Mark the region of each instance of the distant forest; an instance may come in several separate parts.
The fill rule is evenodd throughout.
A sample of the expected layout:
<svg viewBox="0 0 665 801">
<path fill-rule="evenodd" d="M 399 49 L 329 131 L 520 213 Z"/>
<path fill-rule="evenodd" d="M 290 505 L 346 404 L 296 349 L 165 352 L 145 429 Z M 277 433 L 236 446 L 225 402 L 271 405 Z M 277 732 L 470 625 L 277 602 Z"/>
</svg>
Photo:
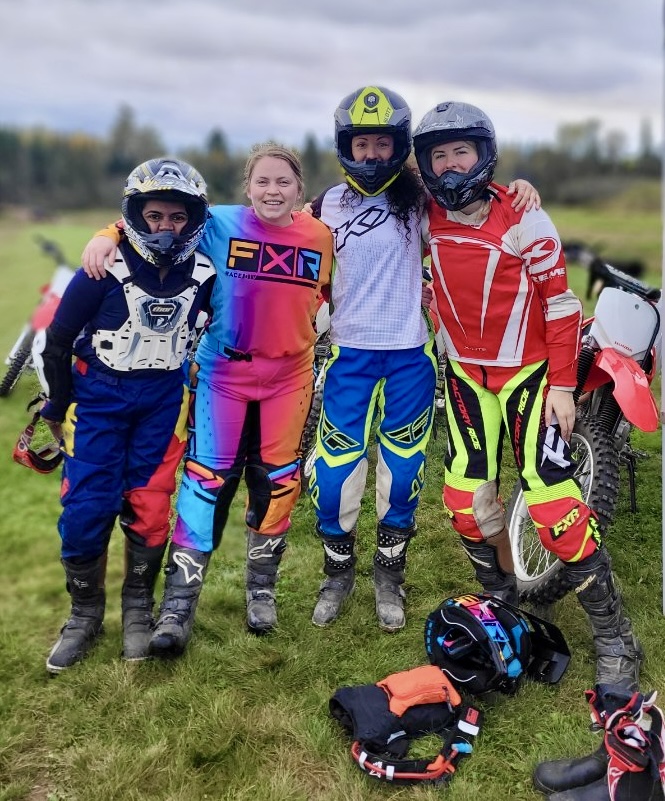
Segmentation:
<svg viewBox="0 0 665 801">
<path fill-rule="evenodd" d="M 133 109 L 123 105 L 106 139 L 80 133 L 66 134 L 40 129 L 17 129 L 0 126 L 0 210 L 17 206 L 26 207 L 37 215 L 49 215 L 55 211 L 118 206 L 124 180 L 133 167 L 144 160 L 168 153 L 158 131 L 152 128 L 137 125 Z M 603 201 L 645 181 L 653 182 L 661 177 L 661 144 L 656 145 L 648 121 L 642 124 L 637 153 L 627 154 L 625 134 L 617 131 L 603 132 L 599 121 L 591 119 L 579 123 L 562 125 L 552 143 L 529 146 L 499 143 L 500 157 L 496 179 L 505 183 L 513 177 L 526 177 L 537 186 L 545 203 L 586 204 Z M 208 183 L 210 199 L 212 203 L 245 202 L 241 188 L 243 168 L 247 153 L 231 151 L 224 131 L 218 129 L 210 132 L 201 147 L 192 147 L 170 155 L 179 156 L 198 168 Z M 341 175 L 330 141 L 321 145 L 313 135 L 306 135 L 299 151 L 303 161 L 308 196 L 313 197 L 324 188 L 338 181 Z"/>
</svg>

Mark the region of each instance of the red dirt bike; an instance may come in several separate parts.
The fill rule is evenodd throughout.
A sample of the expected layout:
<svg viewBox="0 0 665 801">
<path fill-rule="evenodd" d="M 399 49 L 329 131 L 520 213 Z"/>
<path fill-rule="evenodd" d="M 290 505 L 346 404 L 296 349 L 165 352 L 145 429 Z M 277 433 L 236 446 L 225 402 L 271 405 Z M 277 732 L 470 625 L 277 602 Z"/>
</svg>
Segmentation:
<svg viewBox="0 0 665 801">
<path fill-rule="evenodd" d="M 45 254 L 53 258 L 57 265 L 49 283 L 40 288 L 41 297 L 29 320 L 25 325 L 5 360 L 7 369 L 0 383 L 0 397 L 8 396 L 23 373 L 32 368 L 32 344 L 37 331 L 47 328 L 50 324 L 66 288 L 75 273 L 74 269 L 68 265 L 58 245 L 51 241 L 38 236 L 36 240 Z"/>
<path fill-rule="evenodd" d="M 660 414 L 650 386 L 660 361 L 660 291 L 606 264 L 603 277 L 605 287 L 599 295 L 593 317 L 584 323 L 576 389 L 574 395 L 577 405 L 576 420 L 571 439 L 571 455 L 577 466 L 576 476 L 585 499 L 598 515 L 603 535 L 613 521 L 620 483 L 620 465 L 627 468 L 632 512 L 637 511 L 635 474 L 638 459 L 647 456 L 631 447 L 630 436 L 633 426 L 648 433 L 657 430 Z M 561 560 L 543 547 L 528 512 L 519 480 L 508 505 L 507 518 L 520 599 L 540 605 L 551 604 L 566 594 L 570 588 L 566 581 Z"/>
</svg>

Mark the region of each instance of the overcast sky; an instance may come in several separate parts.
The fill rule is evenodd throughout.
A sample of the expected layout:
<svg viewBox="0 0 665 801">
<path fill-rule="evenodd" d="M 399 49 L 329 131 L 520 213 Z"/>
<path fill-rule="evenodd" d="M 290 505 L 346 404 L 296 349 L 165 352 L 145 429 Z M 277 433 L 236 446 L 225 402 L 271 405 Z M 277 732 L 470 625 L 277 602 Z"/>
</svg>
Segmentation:
<svg viewBox="0 0 665 801">
<path fill-rule="evenodd" d="M 331 140 L 334 110 L 340 99 L 363 84 L 385 85 L 402 94 L 411 106 L 415 123 L 430 107 L 444 100 L 464 100 L 481 106 L 494 121 L 501 142 L 552 141 L 560 124 L 598 118 L 604 132 L 621 129 L 635 147 L 643 120 L 650 119 L 657 144 L 662 138 L 663 18 L 662 0 L 479 0 L 464 3 L 441 0 L 99 0 L 0 0 L 0 127 L 41 125 L 58 131 L 85 131 L 105 137 L 124 102 L 135 110 L 137 124 L 154 126 L 169 149 L 202 144 L 213 127 L 222 129 L 233 149 L 270 138 L 298 147 L 309 132 L 322 143 Z"/>
</svg>

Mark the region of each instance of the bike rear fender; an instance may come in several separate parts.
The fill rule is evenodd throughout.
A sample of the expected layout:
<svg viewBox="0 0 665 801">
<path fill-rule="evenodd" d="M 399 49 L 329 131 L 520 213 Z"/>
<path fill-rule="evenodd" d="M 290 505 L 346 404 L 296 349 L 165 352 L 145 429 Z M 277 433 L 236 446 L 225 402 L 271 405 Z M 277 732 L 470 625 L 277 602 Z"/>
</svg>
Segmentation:
<svg viewBox="0 0 665 801">
<path fill-rule="evenodd" d="M 656 430 L 659 422 L 659 413 L 646 375 L 640 366 L 631 358 L 623 355 L 611 348 L 604 348 L 597 353 L 585 390 L 593 389 L 605 383 L 601 378 L 600 370 L 614 382 L 613 394 L 626 419 L 642 431 L 651 432 Z"/>
</svg>

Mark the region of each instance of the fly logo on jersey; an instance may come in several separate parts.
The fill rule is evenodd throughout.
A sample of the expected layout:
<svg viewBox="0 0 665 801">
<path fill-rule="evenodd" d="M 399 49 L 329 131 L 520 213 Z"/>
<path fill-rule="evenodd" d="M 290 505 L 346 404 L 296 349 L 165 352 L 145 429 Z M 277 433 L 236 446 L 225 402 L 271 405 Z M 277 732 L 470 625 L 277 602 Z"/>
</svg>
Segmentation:
<svg viewBox="0 0 665 801">
<path fill-rule="evenodd" d="M 546 261 L 552 262 L 558 251 L 559 247 L 558 241 L 550 237 L 545 237 L 532 243 L 526 251 L 521 254 L 527 269 L 531 269 Z"/>
<path fill-rule="evenodd" d="M 338 253 L 346 244 L 348 239 L 353 236 L 360 237 L 372 231 L 387 221 L 390 217 L 390 210 L 372 206 L 333 231 L 335 242 L 335 248 Z"/>
<path fill-rule="evenodd" d="M 153 331 L 162 332 L 168 332 L 174 330 L 179 321 L 183 305 L 180 300 L 172 299 L 166 300 L 162 299 L 148 298 L 143 300 L 140 306 L 140 312 L 142 324 L 146 327 Z"/>
<path fill-rule="evenodd" d="M 321 252 L 287 245 L 273 244 L 230 238 L 226 268 L 233 273 L 234 277 L 244 277 L 257 280 L 265 280 L 309 286 L 315 286 L 318 281 L 321 264 Z"/>
</svg>

